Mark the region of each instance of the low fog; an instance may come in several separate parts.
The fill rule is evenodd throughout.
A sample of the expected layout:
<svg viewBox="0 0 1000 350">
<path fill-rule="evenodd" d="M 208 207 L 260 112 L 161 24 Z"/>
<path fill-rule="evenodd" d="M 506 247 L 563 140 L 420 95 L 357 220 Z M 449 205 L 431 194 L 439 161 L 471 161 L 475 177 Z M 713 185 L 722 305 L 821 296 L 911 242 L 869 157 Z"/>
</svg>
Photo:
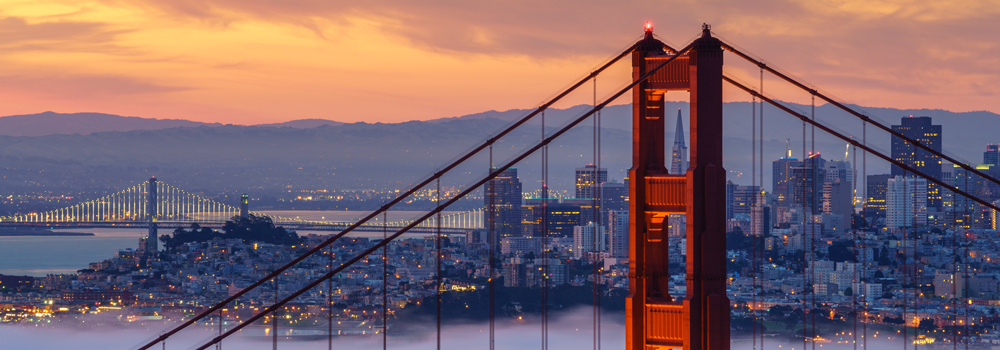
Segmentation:
<svg viewBox="0 0 1000 350">
<path fill-rule="evenodd" d="M 133 349 L 154 338 L 162 329 L 117 329 L 110 327 L 87 329 L 56 327 L 38 327 L 18 325 L 2 325 L 0 329 L 0 349 L 76 349 L 80 350 Z M 578 308 L 553 315 L 549 326 L 549 346 L 558 349 L 593 349 L 592 308 Z M 541 333 L 537 317 L 527 318 L 520 323 L 508 319 L 498 320 L 496 328 L 496 349 L 532 349 L 541 346 Z M 442 328 L 442 349 L 471 349 L 488 348 L 488 323 L 446 323 Z M 423 324 L 407 326 L 407 334 L 393 335 L 391 328 L 388 343 L 390 349 L 409 350 L 436 348 L 436 336 L 433 319 Z M 624 349 L 625 330 L 623 313 L 603 313 L 602 318 L 602 349 Z M 246 331 L 223 341 L 223 349 L 272 349 L 271 338 L 259 336 L 264 333 L 261 328 L 248 327 Z M 193 331 L 189 330 L 168 340 L 166 349 L 191 349 L 210 340 L 216 334 L 208 326 Z M 343 336 L 334 339 L 334 346 L 340 349 L 361 350 L 382 348 L 382 336 Z M 321 340 L 283 340 L 279 342 L 279 349 L 313 350 L 328 349 L 326 337 Z M 868 347 L 877 349 L 901 347 L 901 343 L 894 335 L 891 340 L 883 333 L 877 336 L 869 332 Z M 764 349 L 794 350 L 803 348 L 801 340 L 782 340 L 767 337 Z M 853 350 L 854 346 L 848 342 L 837 343 L 838 338 L 829 343 L 817 343 L 815 348 L 826 350 Z M 731 350 L 754 349 L 748 337 L 734 335 Z M 163 349 L 158 345 L 153 349 Z"/>
</svg>

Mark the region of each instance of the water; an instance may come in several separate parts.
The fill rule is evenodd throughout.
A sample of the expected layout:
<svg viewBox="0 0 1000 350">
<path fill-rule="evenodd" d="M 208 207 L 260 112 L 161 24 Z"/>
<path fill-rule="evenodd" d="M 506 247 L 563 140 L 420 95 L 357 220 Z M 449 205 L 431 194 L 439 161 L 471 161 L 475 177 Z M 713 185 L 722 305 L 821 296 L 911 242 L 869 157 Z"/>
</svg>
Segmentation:
<svg viewBox="0 0 1000 350">
<path fill-rule="evenodd" d="M 96 236 L 0 237 L 0 274 L 9 275 L 24 275 L 38 277 L 43 277 L 47 274 L 69 274 L 88 267 L 89 263 L 102 261 L 113 257 L 118 250 L 129 248 L 136 249 L 140 237 L 146 235 L 146 229 L 74 229 L 53 231 L 84 232 L 92 232 Z M 356 220 L 371 212 L 365 211 L 268 211 L 264 213 L 293 218 L 297 217 L 306 220 L 324 220 L 343 221 Z M 394 211 L 388 213 L 388 221 L 393 221 L 414 219 L 425 213 L 416 211 Z M 300 235 L 315 233 L 321 235 L 328 235 L 336 233 L 327 231 L 298 231 Z M 382 236 L 379 232 L 358 233 L 356 236 Z M 172 229 L 160 228 L 160 234 L 170 233 Z M 426 234 L 414 234 L 413 236 L 423 236 Z M 452 213 L 444 211 L 444 215 Z"/>
</svg>

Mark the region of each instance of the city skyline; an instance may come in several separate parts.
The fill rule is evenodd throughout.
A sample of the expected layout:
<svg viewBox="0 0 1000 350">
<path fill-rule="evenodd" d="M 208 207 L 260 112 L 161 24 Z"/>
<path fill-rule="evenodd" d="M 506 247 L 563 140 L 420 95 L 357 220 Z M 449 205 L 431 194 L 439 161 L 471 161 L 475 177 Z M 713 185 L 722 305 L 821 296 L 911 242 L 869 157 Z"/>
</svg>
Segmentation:
<svg viewBox="0 0 1000 350">
<path fill-rule="evenodd" d="M 1000 52 L 989 34 L 964 29 L 994 26 L 1000 10 L 988 2 L 963 6 L 854 2 L 812 4 L 783 0 L 754 4 L 673 4 L 688 14 L 661 27 L 645 19 L 637 42 L 623 26 L 641 16 L 664 16 L 666 9 L 637 12 L 585 3 L 546 23 L 544 16 L 571 4 L 417 4 L 386 0 L 363 4 L 238 2 L 233 0 L 137 0 L 123 3 L 43 0 L 0 9 L 0 49 L 15 75 L 0 84 L 0 93 L 18 102 L 8 109 L 96 106 L 166 115 L 184 113 L 184 120 L 129 119 L 114 115 L 41 113 L 1 118 L 0 146 L 0 327 L 51 330 L 133 329 L 151 335 L 137 349 L 174 347 L 191 333 L 212 334 L 194 347 L 204 349 L 251 340 L 278 350 L 291 339 L 308 348 L 360 337 L 387 348 L 400 340 L 448 342 L 442 329 L 478 324 L 481 343 L 490 346 L 509 329 L 532 324 L 531 347 L 567 346 L 563 335 L 591 336 L 594 348 L 605 346 L 604 331 L 625 350 L 788 348 L 821 344 L 883 348 L 878 342 L 977 348 L 1000 344 L 1000 230 L 1000 115 L 966 108 L 1000 109 L 999 91 L 981 79 L 1000 75 L 986 55 Z M 576 308 L 592 309 L 592 329 L 549 328 Z M 701 33 L 679 45 L 672 41 L 684 25 Z M 485 103 L 531 108 L 483 112 Z M 542 91 L 549 97 L 539 106 L 524 101 Z M 599 26 L 581 24 L 583 19 L 609 19 Z M 110 229 L 131 241 L 108 240 Z M 301 115 L 293 124 L 272 119 Z M 634 45 L 616 48 L 618 36 Z"/>
</svg>

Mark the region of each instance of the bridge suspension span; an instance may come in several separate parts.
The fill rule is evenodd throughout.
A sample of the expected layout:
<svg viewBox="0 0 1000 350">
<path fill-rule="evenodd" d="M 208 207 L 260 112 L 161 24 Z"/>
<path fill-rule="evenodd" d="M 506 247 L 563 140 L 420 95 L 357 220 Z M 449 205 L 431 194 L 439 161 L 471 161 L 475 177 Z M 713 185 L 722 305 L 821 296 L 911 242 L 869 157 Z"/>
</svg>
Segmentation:
<svg viewBox="0 0 1000 350">
<path fill-rule="evenodd" d="M 220 328 L 218 335 L 195 348 L 202 350 L 217 344 L 255 322 L 271 317 L 288 304 L 357 263 L 382 250 L 385 259 L 386 246 L 409 230 L 419 227 L 437 228 L 435 255 L 437 259 L 438 345 L 440 349 L 441 258 L 440 228 L 445 221 L 439 214 L 458 200 L 485 185 L 531 155 L 540 152 L 545 163 L 548 145 L 623 95 L 631 92 L 633 113 L 633 156 L 629 189 L 629 294 L 626 301 L 625 349 L 642 350 L 678 348 L 724 350 L 730 348 L 730 301 L 727 295 L 725 211 L 725 171 L 722 161 L 722 85 L 729 83 L 799 119 L 805 124 L 809 124 L 854 146 L 993 210 L 1000 208 L 957 187 L 936 179 L 879 152 L 866 144 L 790 108 L 753 88 L 722 74 L 723 54 L 728 50 L 759 65 L 762 70 L 774 71 L 713 36 L 709 26 L 704 26 L 700 37 L 681 49 L 674 49 L 654 38 L 648 26 L 644 38 L 569 88 L 391 201 L 291 261 L 138 348 L 150 349 L 209 316 L 219 312 L 257 288 L 274 283 L 286 272 L 316 254 L 327 254 L 326 249 L 350 232 L 366 225 L 421 189 L 440 185 L 442 176 L 479 153 L 490 149 L 489 173 L 448 200 L 438 200 L 438 205 L 415 220 L 403 222 L 391 232 L 386 229 L 384 238 L 336 265 L 332 256 L 326 273 L 283 297 L 275 290 L 273 303 L 225 331 Z M 495 166 L 492 160 L 492 146 L 499 140 L 537 116 L 544 118 L 545 110 L 585 83 L 594 79 L 611 65 L 632 54 L 632 82 L 589 109 L 553 132 L 542 129 L 542 137 L 506 162 Z M 678 174 L 669 173 L 664 165 L 664 94 L 674 90 L 689 91 L 691 98 L 691 167 Z M 667 229 L 671 215 L 686 215 L 686 291 L 681 299 L 671 295 Z M 808 334 L 803 320 L 803 345 L 817 343 L 814 320 L 812 336 Z M 548 348 L 547 327 L 543 315 L 541 349 Z M 874 120 L 835 103 L 866 123 L 877 124 Z M 496 260 L 491 248 L 489 277 L 492 281 Z M 491 226 L 486 242 L 492 246 L 498 241 Z M 815 302 L 809 304 L 802 298 L 803 319 Z M 755 348 L 758 334 L 763 348 L 763 329 L 754 335 Z M 917 147 L 922 147 L 920 142 L 897 135 Z M 277 348 L 277 322 L 271 326 Z M 751 306 L 755 332 L 757 328 L 756 310 Z M 859 334 L 854 332 L 854 344 L 858 344 Z M 942 153 L 928 148 L 931 153 L 944 157 Z M 819 95 L 815 89 L 807 89 L 813 96 Z M 803 253 L 812 248 L 803 244 Z M 549 289 L 543 288 L 543 301 Z M 595 334 L 595 349 L 600 348 Z"/>
</svg>

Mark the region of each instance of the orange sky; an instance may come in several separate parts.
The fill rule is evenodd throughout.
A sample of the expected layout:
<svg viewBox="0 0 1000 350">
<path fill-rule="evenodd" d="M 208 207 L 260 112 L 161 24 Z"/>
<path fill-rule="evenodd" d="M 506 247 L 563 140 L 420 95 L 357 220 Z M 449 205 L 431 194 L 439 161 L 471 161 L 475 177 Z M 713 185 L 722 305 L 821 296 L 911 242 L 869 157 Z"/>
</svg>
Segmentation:
<svg viewBox="0 0 1000 350">
<path fill-rule="evenodd" d="M 658 37 L 681 47 L 697 34 L 702 22 L 711 23 L 717 35 L 849 103 L 885 107 L 1000 111 L 1000 1 L 880 1 L 876 0 L 700 1 L 505 1 L 153 0 L 78 1 L 74 0 L 0 0 L 0 115 L 35 113 L 50 110 L 60 112 L 99 112 L 134 116 L 242 124 L 270 123 L 311 117 L 345 121 L 390 122 L 447 117 L 483 111 L 534 107 L 637 39 L 646 20 L 654 23 Z M 627 68 L 621 65 L 599 80 L 599 97 L 628 82 Z M 756 70 L 729 57 L 728 74 L 756 82 Z M 590 102 L 592 89 L 568 99 L 564 106 Z M 786 91 L 775 81 L 766 82 L 769 93 Z M 778 94 L 781 99 L 794 100 L 803 96 Z M 745 96 L 730 93 L 728 99 L 745 100 Z"/>
</svg>

